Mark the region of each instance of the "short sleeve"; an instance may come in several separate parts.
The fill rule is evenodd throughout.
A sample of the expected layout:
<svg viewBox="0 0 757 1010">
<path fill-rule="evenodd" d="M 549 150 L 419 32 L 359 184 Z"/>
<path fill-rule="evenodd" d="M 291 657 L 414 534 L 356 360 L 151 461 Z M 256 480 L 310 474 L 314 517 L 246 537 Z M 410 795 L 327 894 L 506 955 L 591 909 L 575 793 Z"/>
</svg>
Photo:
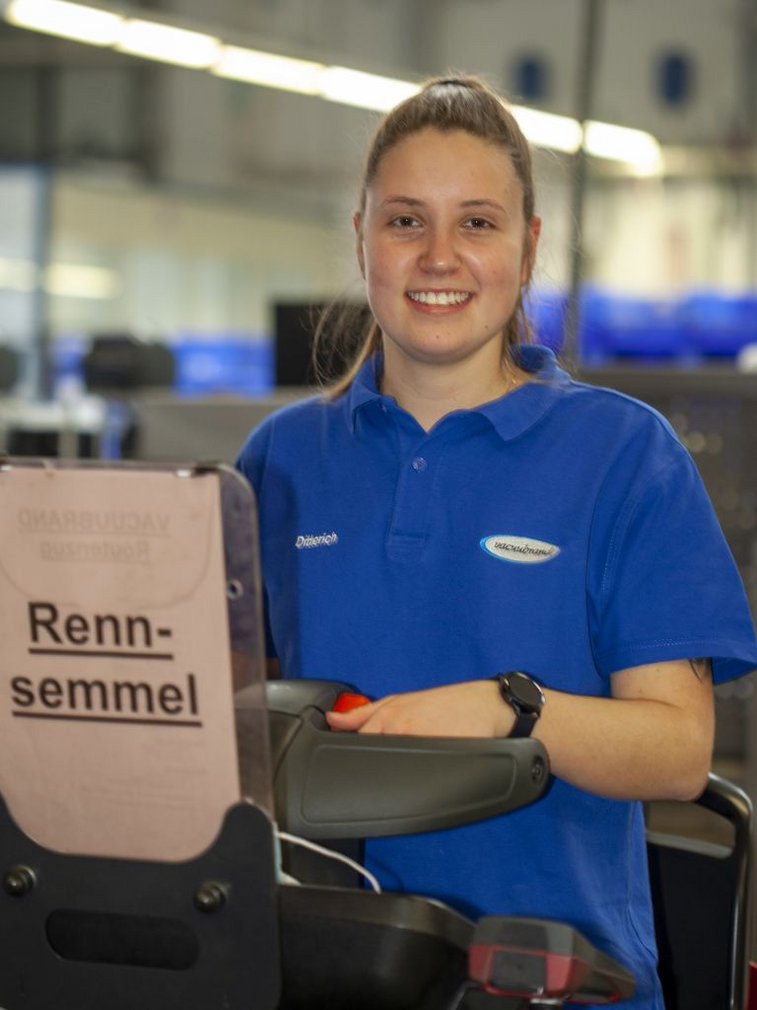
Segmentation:
<svg viewBox="0 0 757 1010">
<path fill-rule="evenodd" d="M 671 439 L 668 458 L 649 479 L 629 483 L 628 494 L 611 524 L 600 512 L 593 541 L 598 549 L 589 566 L 594 573 L 589 582 L 591 632 L 597 668 L 605 675 L 630 667 L 668 660 L 703 657 L 712 657 L 714 681 L 720 682 L 739 677 L 757 668 L 757 642 L 750 608 L 739 573 L 695 465 L 681 445 Z"/>
</svg>

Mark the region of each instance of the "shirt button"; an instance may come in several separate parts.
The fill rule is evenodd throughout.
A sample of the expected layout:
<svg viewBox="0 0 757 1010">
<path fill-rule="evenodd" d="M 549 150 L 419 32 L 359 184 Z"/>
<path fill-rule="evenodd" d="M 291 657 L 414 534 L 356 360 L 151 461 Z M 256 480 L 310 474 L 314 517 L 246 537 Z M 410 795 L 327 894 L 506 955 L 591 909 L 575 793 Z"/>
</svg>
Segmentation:
<svg viewBox="0 0 757 1010">
<path fill-rule="evenodd" d="M 417 472 L 422 472 L 426 470 L 428 465 L 426 460 L 422 457 L 418 457 L 413 459 L 411 465 L 413 469 Z"/>
</svg>

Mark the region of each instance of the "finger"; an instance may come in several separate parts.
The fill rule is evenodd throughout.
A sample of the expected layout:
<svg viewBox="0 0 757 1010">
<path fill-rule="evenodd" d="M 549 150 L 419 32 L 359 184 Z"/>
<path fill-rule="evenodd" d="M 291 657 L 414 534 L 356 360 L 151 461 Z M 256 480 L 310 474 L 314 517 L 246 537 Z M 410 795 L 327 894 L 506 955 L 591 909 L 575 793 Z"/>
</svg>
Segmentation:
<svg viewBox="0 0 757 1010">
<path fill-rule="evenodd" d="M 369 717 L 368 709 L 372 706 L 366 705 L 347 712 L 342 713 L 334 711 L 329 711 L 325 713 L 327 721 L 331 729 L 342 731 L 356 731 L 366 722 Z"/>
</svg>

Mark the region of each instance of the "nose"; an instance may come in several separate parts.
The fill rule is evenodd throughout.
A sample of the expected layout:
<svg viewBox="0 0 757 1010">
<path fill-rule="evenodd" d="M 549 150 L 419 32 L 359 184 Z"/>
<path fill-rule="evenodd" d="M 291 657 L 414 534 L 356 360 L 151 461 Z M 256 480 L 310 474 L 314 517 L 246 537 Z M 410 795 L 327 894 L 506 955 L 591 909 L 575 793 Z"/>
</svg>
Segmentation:
<svg viewBox="0 0 757 1010">
<path fill-rule="evenodd" d="M 431 274 L 448 274 L 456 269 L 459 261 L 454 234 L 446 229 L 440 228 L 433 228 L 428 231 L 425 244 L 421 253 L 420 264 L 423 270 Z"/>
</svg>

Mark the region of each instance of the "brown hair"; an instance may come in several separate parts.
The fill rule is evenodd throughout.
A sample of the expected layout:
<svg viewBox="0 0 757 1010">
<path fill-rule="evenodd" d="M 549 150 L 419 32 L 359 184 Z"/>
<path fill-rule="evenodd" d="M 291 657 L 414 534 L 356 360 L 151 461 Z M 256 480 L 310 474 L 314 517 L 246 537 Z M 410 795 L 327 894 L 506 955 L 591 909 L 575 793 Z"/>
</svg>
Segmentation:
<svg viewBox="0 0 757 1010">
<path fill-rule="evenodd" d="M 495 91 L 477 76 L 463 76 L 451 78 L 436 78 L 427 82 L 419 92 L 399 104 L 385 116 L 375 133 L 368 152 L 359 199 L 360 214 L 364 212 L 367 192 L 385 155 L 402 140 L 426 128 L 431 128 L 445 132 L 461 130 L 506 149 L 522 187 L 524 220 L 528 224 L 534 216 L 535 202 L 530 148 L 515 118 Z M 355 350 L 350 367 L 328 390 L 329 397 L 335 397 L 347 389 L 365 360 L 380 348 L 381 332 L 378 323 L 370 312 L 356 341 L 354 324 L 366 315 L 364 310 L 343 306 L 325 314 L 316 330 L 314 345 L 314 362 L 325 357 L 323 347 L 325 339 L 349 342 Z M 522 291 L 504 334 L 503 354 L 513 347 L 531 341 L 531 329 L 524 314 Z"/>
</svg>

